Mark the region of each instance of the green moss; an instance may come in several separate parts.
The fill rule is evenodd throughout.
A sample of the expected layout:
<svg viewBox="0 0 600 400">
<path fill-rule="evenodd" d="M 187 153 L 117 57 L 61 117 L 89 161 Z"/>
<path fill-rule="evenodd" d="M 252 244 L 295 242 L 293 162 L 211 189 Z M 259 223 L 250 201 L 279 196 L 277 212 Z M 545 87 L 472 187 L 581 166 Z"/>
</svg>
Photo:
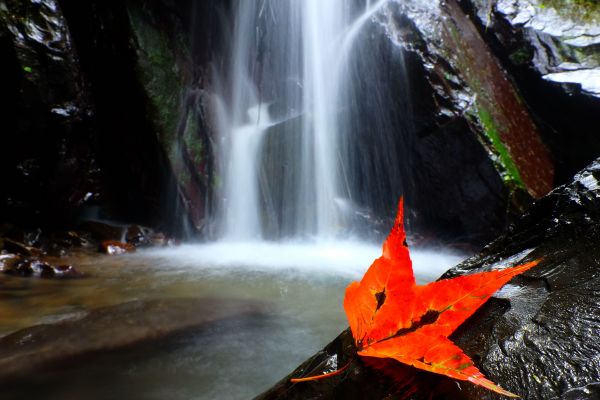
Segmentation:
<svg viewBox="0 0 600 400">
<path fill-rule="evenodd" d="M 507 184 L 524 189 L 525 186 L 522 180 L 518 169 L 507 148 L 501 139 L 492 115 L 488 111 L 481 107 L 477 107 L 477 116 L 483 129 L 485 135 L 490 142 L 494 150 L 498 156 L 498 160 L 504 172 L 502 175 L 504 180 Z"/>
<path fill-rule="evenodd" d="M 180 105 L 182 89 L 182 77 L 177 65 L 177 58 L 174 49 L 179 47 L 174 45 L 168 36 L 152 23 L 152 17 L 146 14 L 143 9 L 132 5 L 128 7 L 129 16 L 136 41 L 139 59 L 139 67 L 140 77 L 154 107 L 151 111 L 153 119 L 161 130 L 162 134 L 160 138 L 166 144 L 173 142 L 176 137 L 176 131 L 179 120 Z"/>
<path fill-rule="evenodd" d="M 515 51 L 510 54 L 509 57 L 512 62 L 517 65 L 521 65 L 526 63 L 530 61 L 531 60 L 533 55 L 531 49 L 526 47 L 521 47 Z"/>
<path fill-rule="evenodd" d="M 197 121 L 197 116 L 194 112 L 190 112 L 187 117 L 183 140 L 187 150 L 195 164 L 198 165 L 202 164 L 204 153 L 203 155 L 204 147 L 202 142 L 199 138 L 199 127 Z"/>
<path fill-rule="evenodd" d="M 222 179 L 219 175 L 215 173 L 212 177 L 212 184 L 213 188 L 221 188 L 223 184 L 223 180 Z"/>
<path fill-rule="evenodd" d="M 578 63 L 583 64 L 587 63 L 592 64 L 600 64 L 600 51 L 597 46 L 588 46 L 582 47 L 570 46 L 571 53 L 570 54 L 570 59 Z"/>
<path fill-rule="evenodd" d="M 600 21 L 600 0 L 543 0 L 540 4 L 541 9 L 548 7 L 555 9 L 560 15 L 582 21 Z"/>
<path fill-rule="evenodd" d="M 179 183 L 184 187 L 188 187 L 193 184 L 192 182 L 192 178 L 190 174 L 190 172 L 187 168 L 183 167 L 183 168 L 179 169 L 177 173 L 177 178 Z"/>
</svg>

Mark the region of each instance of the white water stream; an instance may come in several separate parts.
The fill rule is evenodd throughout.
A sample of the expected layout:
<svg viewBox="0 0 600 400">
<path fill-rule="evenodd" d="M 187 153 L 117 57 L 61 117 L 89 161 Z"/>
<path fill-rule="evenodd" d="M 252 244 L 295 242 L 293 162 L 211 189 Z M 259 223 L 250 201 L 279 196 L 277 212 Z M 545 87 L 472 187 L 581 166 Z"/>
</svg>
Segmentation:
<svg viewBox="0 0 600 400">
<path fill-rule="evenodd" d="M 219 116 L 222 158 L 220 175 L 225 178 L 217 202 L 220 206 L 216 224 L 222 240 L 258 240 L 268 236 L 272 238 L 310 238 L 316 242 L 346 236 L 350 227 L 348 216 L 352 211 L 340 209 L 339 204 L 352 204 L 350 196 L 352 183 L 346 174 L 350 166 L 344 163 L 348 158 L 343 151 L 361 151 L 347 145 L 347 127 L 352 126 L 345 111 L 354 99 L 343 95 L 354 81 L 348 72 L 348 62 L 356 38 L 361 29 L 388 0 L 381 0 L 373 5 L 366 1 L 364 11 L 357 11 L 353 1 L 345 0 L 298 0 L 280 1 L 244 0 L 237 3 L 230 60 L 231 64 L 228 77 L 220 79 L 232 83 L 220 96 Z M 279 116 L 272 118 L 269 111 L 270 106 L 280 109 Z M 294 125 L 285 123 L 295 118 L 300 120 Z"/>
</svg>

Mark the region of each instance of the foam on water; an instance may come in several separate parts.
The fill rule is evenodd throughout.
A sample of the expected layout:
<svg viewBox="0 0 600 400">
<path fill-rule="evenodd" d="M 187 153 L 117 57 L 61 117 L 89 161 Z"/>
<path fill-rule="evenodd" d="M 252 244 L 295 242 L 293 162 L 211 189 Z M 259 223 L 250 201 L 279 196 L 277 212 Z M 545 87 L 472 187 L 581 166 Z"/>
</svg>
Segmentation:
<svg viewBox="0 0 600 400">
<path fill-rule="evenodd" d="M 221 242 L 181 246 L 173 248 L 149 250 L 139 253 L 138 257 L 152 257 L 153 264 L 161 268 L 215 271 L 229 273 L 233 271 L 254 272 L 264 272 L 283 275 L 291 271 L 297 274 L 328 276 L 337 276 L 354 279 L 359 279 L 375 259 L 381 255 L 381 246 L 369 243 L 353 241 L 336 241 L 322 242 L 315 244 L 303 242 L 275 242 L 258 241 L 254 242 Z M 462 260 L 464 256 L 446 251 L 421 249 L 411 253 L 415 274 L 420 282 L 435 280 L 446 270 Z"/>
</svg>

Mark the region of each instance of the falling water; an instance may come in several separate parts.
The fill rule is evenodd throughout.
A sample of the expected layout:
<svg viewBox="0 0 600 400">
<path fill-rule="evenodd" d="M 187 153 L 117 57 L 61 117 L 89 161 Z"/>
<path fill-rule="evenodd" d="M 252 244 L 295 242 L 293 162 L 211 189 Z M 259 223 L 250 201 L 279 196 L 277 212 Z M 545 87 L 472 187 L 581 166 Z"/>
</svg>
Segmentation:
<svg viewBox="0 0 600 400">
<path fill-rule="evenodd" d="M 351 217 L 358 209 L 352 198 L 355 190 L 350 153 L 360 151 L 351 147 L 353 121 L 349 119 L 351 103 L 356 103 L 349 65 L 355 41 L 365 24 L 387 1 L 357 3 L 351 0 L 245 0 L 237 2 L 231 52 L 227 60 L 230 66 L 229 75 L 221 78 L 221 82 L 231 82 L 228 87 L 224 85 L 220 98 L 219 127 L 222 151 L 220 175 L 223 179 L 218 201 L 221 205 L 217 220 L 221 239 L 241 241 L 268 238 L 310 238 L 329 239 L 338 238 L 351 228 Z"/>
<path fill-rule="evenodd" d="M 257 174 L 259 153 L 263 136 L 270 123 L 268 113 L 263 111 L 267 108 L 263 105 L 257 105 L 248 110 L 249 121 L 243 125 L 232 129 L 228 160 L 229 164 L 226 171 L 225 179 L 227 183 L 225 187 L 227 199 L 232 199 L 225 215 L 224 225 L 227 239 L 244 240 L 261 238 L 259 214 Z"/>
</svg>

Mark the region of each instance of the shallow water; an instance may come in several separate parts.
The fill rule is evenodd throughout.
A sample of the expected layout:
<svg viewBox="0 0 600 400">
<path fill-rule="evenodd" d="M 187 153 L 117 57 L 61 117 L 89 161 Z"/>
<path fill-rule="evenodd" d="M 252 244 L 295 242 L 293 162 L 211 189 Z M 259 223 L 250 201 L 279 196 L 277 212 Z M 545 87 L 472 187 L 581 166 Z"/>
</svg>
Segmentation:
<svg viewBox="0 0 600 400">
<path fill-rule="evenodd" d="M 247 399 L 265 390 L 330 341 L 347 326 L 342 304 L 345 287 L 353 280 L 359 279 L 370 264 L 380 253 L 380 247 L 350 242 L 333 242 L 321 245 L 250 243 L 220 243 L 141 251 L 136 254 L 115 257 L 85 254 L 74 256 L 70 261 L 89 276 L 85 279 L 66 281 L 3 277 L 0 282 L 3 299 L 0 305 L 0 333 L 7 333 L 26 326 L 79 316 L 90 309 L 138 299 L 179 298 L 246 299 L 261 305 L 260 313 L 229 318 L 155 343 L 136 346 L 130 349 L 99 354 L 76 363 L 37 373 L 3 388 L 3 399 L 30 399 L 42 396 L 47 399 Z M 446 269 L 461 260 L 461 256 L 436 252 L 418 251 L 412 253 L 417 278 L 421 283 L 435 279 Z"/>
</svg>

